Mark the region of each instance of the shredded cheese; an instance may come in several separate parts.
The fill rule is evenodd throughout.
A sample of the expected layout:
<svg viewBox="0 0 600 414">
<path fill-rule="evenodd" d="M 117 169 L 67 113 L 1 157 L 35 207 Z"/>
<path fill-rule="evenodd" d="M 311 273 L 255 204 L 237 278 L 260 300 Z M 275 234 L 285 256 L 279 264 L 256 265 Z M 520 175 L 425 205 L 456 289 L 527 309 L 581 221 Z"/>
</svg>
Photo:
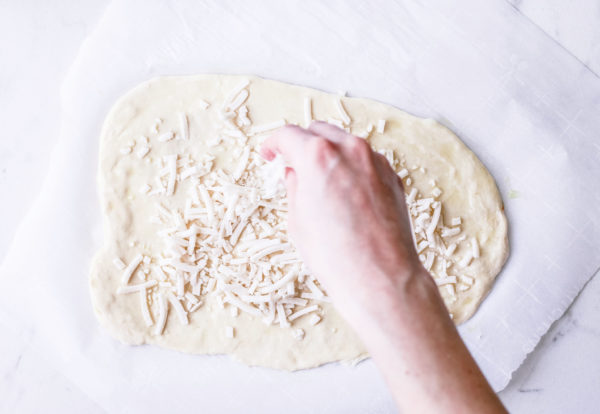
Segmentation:
<svg viewBox="0 0 600 414">
<path fill-rule="evenodd" d="M 350 125 L 351 121 L 351 120 L 342 103 L 341 98 L 336 98 L 335 103 L 343 123 L 346 126 Z"/>
<path fill-rule="evenodd" d="M 474 237 L 472 238 L 471 239 L 471 250 L 473 258 L 479 258 L 480 254 L 479 245 L 476 238 Z"/>
<path fill-rule="evenodd" d="M 417 190 L 416 188 L 412 188 L 410 192 L 406 199 L 406 200 L 409 205 L 413 203 L 417 194 Z"/>
<path fill-rule="evenodd" d="M 155 280 L 151 280 L 140 284 L 124 286 L 118 288 L 117 291 L 118 294 L 125 294 L 134 293 L 139 291 L 144 290 L 149 287 L 155 286 L 158 282 Z"/>
<path fill-rule="evenodd" d="M 474 279 L 468 276 L 462 275 L 464 276 L 460 276 L 460 278 L 461 282 L 465 283 L 465 284 L 470 286 L 473 285 L 474 281 Z"/>
<path fill-rule="evenodd" d="M 158 139 L 159 142 L 164 142 L 172 140 L 175 136 L 175 134 L 173 131 L 169 131 L 159 136 Z"/>
<path fill-rule="evenodd" d="M 299 328 L 300 329 L 295 329 L 293 333 L 295 339 L 300 340 L 301 340 L 304 338 L 305 334 L 304 330 Z"/>
<path fill-rule="evenodd" d="M 252 315 L 259 316 L 261 315 L 261 311 L 237 298 L 232 294 L 228 292 L 225 292 L 225 297 L 224 301 L 231 304 L 235 306 L 241 310 Z"/>
<path fill-rule="evenodd" d="M 429 246 L 429 242 L 426 240 L 421 240 L 417 245 L 417 253 L 421 253 L 425 248 Z"/>
<path fill-rule="evenodd" d="M 144 158 L 149 152 L 150 151 L 150 147 L 146 145 L 140 147 L 136 152 L 137 157 L 140 159 Z"/>
<path fill-rule="evenodd" d="M 441 234 L 443 238 L 444 237 L 449 237 L 453 236 L 458 235 L 461 231 L 460 227 L 454 227 L 452 228 L 447 228 L 443 229 Z"/>
<path fill-rule="evenodd" d="M 152 326 L 153 322 L 148 306 L 147 297 L 147 291 L 145 288 L 140 290 L 140 305 L 141 311 L 146 327 L 148 327 Z"/>
<path fill-rule="evenodd" d="M 241 105 L 245 102 L 249 95 L 248 91 L 246 89 L 242 89 L 234 99 L 227 107 L 230 111 L 237 111 Z"/>
<path fill-rule="evenodd" d="M 246 105 L 242 105 L 239 109 L 238 112 L 238 116 L 236 120 L 236 124 L 241 127 L 251 125 L 251 121 L 249 117 L 248 116 L 248 109 Z"/>
<path fill-rule="evenodd" d="M 167 298 L 169 302 L 173 307 L 181 324 L 183 325 L 187 325 L 189 323 L 187 315 L 187 313 L 180 302 L 171 291 L 167 293 Z"/>
<path fill-rule="evenodd" d="M 445 256 L 447 257 L 451 257 L 456 249 L 457 248 L 457 244 L 455 243 L 451 243 L 445 251 Z"/>
<path fill-rule="evenodd" d="M 259 290 L 261 294 L 264 294 L 269 293 L 275 291 L 279 289 L 291 281 L 296 277 L 297 277 L 297 270 L 294 269 L 289 272 L 283 277 L 275 283 L 269 286 L 262 288 Z"/>
<path fill-rule="evenodd" d="M 426 235 L 428 240 L 432 240 L 433 238 L 433 234 L 438 224 L 440 218 L 441 212 L 441 205 L 439 205 L 434 208 L 434 212 L 430 223 L 428 227 L 427 226 Z"/>
<path fill-rule="evenodd" d="M 451 219 L 451 226 L 457 226 L 461 224 L 462 222 L 461 217 L 455 217 Z"/>
<path fill-rule="evenodd" d="M 318 310 L 319 309 L 318 305 L 314 305 L 307 307 L 292 314 L 288 317 L 288 321 L 292 321 L 302 316 Z"/>
<path fill-rule="evenodd" d="M 309 322 L 311 325 L 315 325 L 319 323 L 321 321 L 321 317 L 319 315 L 313 314 L 309 320 Z"/>
<path fill-rule="evenodd" d="M 308 128 L 308 127 L 312 121 L 312 101 L 310 97 L 305 97 L 304 100 L 304 104 L 303 109 L 304 107 L 304 113 L 305 127 Z"/>
<path fill-rule="evenodd" d="M 176 178 L 177 172 L 177 154 L 172 154 L 174 155 L 169 155 L 165 157 L 166 162 L 167 164 L 168 178 L 166 192 L 167 196 L 173 195 L 175 187 Z"/>
<path fill-rule="evenodd" d="M 208 108 L 210 104 L 206 101 L 202 99 L 199 99 L 197 104 L 200 109 L 202 110 L 206 110 Z"/>
<path fill-rule="evenodd" d="M 237 166 L 232 175 L 233 179 L 237 182 L 241 177 L 243 173 L 246 169 L 248 162 L 250 153 L 250 149 L 247 145 L 244 149 Z"/>
<path fill-rule="evenodd" d="M 276 306 L 276 311 L 279 324 L 282 327 L 288 327 L 291 325 L 290 324 L 287 319 L 283 306 L 280 302 Z"/>
<path fill-rule="evenodd" d="M 113 264 L 116 268 L 118 270 L 124 270 L 126 267 L 125 263 L 118 257 L 115 257 L 113 260 Z"/>
<path fill-rule="evenodd" d="M 157 299 L 158 299 L 158 316 L 154 331 L 154 335 L 161 335 L 163 332 L 165 327 L 168 314 L 168 308 L 167 304 L 166 299 L 163 293 L 159 291 Z"/>
<path fill-rule="evenodd" d="M 154 121 L 154 123 L 151 128 L 151 131 L 157 134 L 159 131 L 160 124 L 162 123 L 162 119 L 158 118 L 157 117 Z"/>
<path fill-rule="evenodd" d="M 287 122 L 283 119 L 269 123 L 261 125 L 253 125 L 250 129 L 250 134 L 254 135 L 274 130 L 284 126 Z"/>
<path fill-rule="evenodd" d="M 435 279 L 436 284 L 439 286 L 445 285 L 448 284 L 456 284 L 457 282 L 457 278 L 454 276 L 450 276 L 443 278 Z"/>
<path fill-rule="evenodd" d="M 332 118 L 328 118 L 327 121 L 327 123 L 334 125 L 341 129 L 344 129 L 344 125 L 343 122 L 337 119 Z"/>
<path fill-rule="evenodd" d="M 185 295 L 185 297 L 191 304 L 195 305 L 200 302 L 199 301 L 193 293 L 187 292 Z"/>
<path fill-rule="evenodd" d="M 129 264 L 125 269 L 122 275 L 122 284 L 126 285 L 129 281 L 130 280 L 133 273 L 137 268 L 142 261 L 143 259 L 143 255 L 139 254 L 135 256 L 135 257 Z"/>
<path fill-rule="evenodd" d="M 243 79 L 236 87 L 232 89 L 225 100 L 225 104 L 224 102 L 223 108 L 227 108 L 229 104 L 233 101 L 237 95 L 251 83 L 248 79 Z"/>
<path fill-rule="evenodd" d="M 429 271 L 430 271 L 432 267 L 436 256 L 435 255 L 433 251 L 428 251 L 426 254 L 426 258 L 424 263 L 424 267 Z"/>
<path fill-rule="evenodd" d="M 189 140 L 190 137 L 189 132 L 189 120 L 187 114 L 183 113 L 179 114 L 180 120 L 181 138 L 185 140 Z"/>
<path fill-rule="evenodd" d="M 463 268 L 468 266 L 470 264 L 473 259 L 473 257 L 472 252 L 468 252 L 461 260 L 458 264 L 459 266 Z"/>
<path fill-rule="evenodd" d="M 218 307 L 236 317 L 242 312 L 253 318 L 260 318 L 268 325 L 276 324 L 283 328 L 292 327 L 295 338 L 304 339 L 304 329 L 293 329 L 297 319 L 305 316 L 309 325 L 317 325 L 323 316 L 319 303 L 332 301 L 306 267 L 287 234 L 287 220 L 288 208 L 284 183 L 285 163 L 281 156 L 266 164 L 257 151 L 262 136 L 253 138 L 248 145 L 248 137 L 269 132 L 286 124 L 284 119 L 255 126 L 248 116 L 249 81 L 244 78 L 229 94 L 216 114 L 222 124 L 215 135 L 206 139 L 209 155 L 197 159 L 185 150 L 190 134 L 190 119 L 186 113 L 179 113 L 179 131 L 177 135 L 183 142 L 169 145 L 175 152 L 162 158 L 143 160 L 147 164 L 156 165 L 157 173 L 151 186 L 145 182 L 140 188 L 140 194 L 162 195 L 155 205 L 157 210 L 147 219 L 157 225 L 157 234 L 164 241 L 162 251 L 152 257 L 139 254 L 126 266 L 118 257 L 114 261 L 115 267 L 122 272 L 121 285 L 116 289 L 119 294 L 139 293 L 140 310 L 145 325 L 158 336 L 164 331 L 171 307 L 181 325 L 189 325 L 189 315 L 200 307 L 207 295 L 213 296 Z M 465 275 L 454 276 L 447 273 L 464 273 L 451 266 L 465 267 L 480 255 L 476 238 L 462 232 L 460 216 L 450 220 L 452 227 L 445 227 L 440 189 L 432 179 L 430 195 L 422 195 L 416 187 L 410 188 L 406 197 L 414 245 L 425 268 L 431 272 L 448 302 L 456 299 L 456 291 L 460 295 L 474 284 L 474 278 Z M 405 156 L 388 149 L 379 149 L 407 186 L 412 186 L 411 171 L 425 170 L 417 165 L 407 168 Z M 220 169 L 214 160 L 220 148 L 211 149 L 222 143 L 230 147 L 236 162 L 231 170 Z M 348 132 L 355 127 L 340 97 L 334 101 L 340 118 L 327 120 Z M 313 102 L 308 95 L 303 101 L 304 122 L 307 127 L 313 119 Z M 148 137 L 140 137 L 135 152 L 141 160 L 151 151 Z M 157 136 L 159 142 L 171 141 L 176 135 L 172 130 Z M 375 124 L 379 134 L 385 132 L 386 120 L 382 119 Z M 374 128 L 373 123 L 368 123 L 361 135 L 367 138 Z M 234 327 L 225 327 L 225 335 L 231 339 L 235 336 Z M 469 252 L 465 254 L 461 243 L 469 237 Z M 134 272 L 142 283 L 128 285 Z M 203 110 L 210 105 L 201 99 L 196 106 Z M 157 120 L 154 124 L 156 135 L 162 120 Z M 462 257 L 459 261 L 454 254 L 459 247 Z M 135 145 L 133 140 L 127 147 L 129 154 Z"/>
</svg>

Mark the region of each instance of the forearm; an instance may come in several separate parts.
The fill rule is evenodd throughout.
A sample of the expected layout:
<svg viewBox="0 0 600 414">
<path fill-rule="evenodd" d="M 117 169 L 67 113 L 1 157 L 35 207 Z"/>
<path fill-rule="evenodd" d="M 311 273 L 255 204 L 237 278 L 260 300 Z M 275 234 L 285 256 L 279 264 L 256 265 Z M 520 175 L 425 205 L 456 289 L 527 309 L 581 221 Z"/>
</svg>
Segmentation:
<svg viewBox="0 0 600 414">
<path fill-rule="evenodd" d="M 452 412 L 469 413 L 506 412 L 488 384 L 457 333 L 434 283 L 429 275 L 423 270 L 409 277 L 397 278 L 398 282 L 394 288 L 378 292 L 377 301 L 369 301 L 370 307 L 358 319 L 365 343 L 385 377 L 399 406 L 407 412 L 426 412 L 447 413 Z"/>
<path fill-rule="evenodd" d="M 505 412 L 460 339 L 431 277 L 422 267 L 414 249 L 412 232 L 401 180 L 382 155 L 372 151 L 367 141 L 326 123 L 314 121 L 308 130 L 293 126 L 284 127 L 264 142 L 261 152 L 270 161 L 279 153 L 286 161 L 286 187 L 288 192 L 290 233 L 305 262 L 328 292 L 337 308 L 358 332 L 383 372 L 401 409 L 406 412 L 465 413 Z"/>
</svg>

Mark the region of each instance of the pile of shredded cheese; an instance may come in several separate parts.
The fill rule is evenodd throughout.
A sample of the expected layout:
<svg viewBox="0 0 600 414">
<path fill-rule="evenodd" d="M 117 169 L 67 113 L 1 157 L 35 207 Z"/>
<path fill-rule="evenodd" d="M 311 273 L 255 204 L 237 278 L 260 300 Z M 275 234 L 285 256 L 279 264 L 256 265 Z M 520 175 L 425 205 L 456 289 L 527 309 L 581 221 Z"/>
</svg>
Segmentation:
<svg viewBox="0 0 600 414">
<path fill-rule="evenodd" d="M 445 293 L 445 300 L 449 303 L 453 303 L 457 300 L 456 291 L 468 291 L 475 281 L 472 277 L 465 275 L 463 270 L 474 260 L 480 257 L 478 240 L 472 236 L 467 242 L 467 235 L 462 232 L 462 217 L 453 217 L 448 224 L 444 223 L 443 214 L 443 205 L 439 198 L 443 192 L 436 184 L 435 180 L 430 180 L 430 184 L 433 188 L 429 197 L 423 197 L 416 188 L 412 186 L 412 181 L 405 161 L 396 157 L 393 151 L 386 150 L 379 151 L 398 172 L 398 176 L 403 179 L 404 184 L 408 191 L 406 200 L 410 216 L 413 233 L 413 239 L 419 258 L 425 267 L 433 276 L 437 284 Z M 466 254 L 459 256 L 455 254 L 459 246 L 465 242 L 469 244 Z M 421 167 L 412 166 L 412 170 L 426 171 Z"/>
<path fill-rule="evenodd" d="M 287 123 L 282 119 L 259 125 L 253 123 L 246 103 L 250 95 L 248 79 L 232 90 L 220 106 L 201 100 L 199 105 L 203 111 L 212 106 L 218 112 L 222 125 L 220 134 L 205 141 L 210 150 L 200 159 L 194 160 L 188 155 L 174 153 L 155 160 L 158 168 L 154 181 L 146 183 L 139 189 L 155 207 L 156 214 L 147 219 L 161 228 L 159 233 L 165 249 L 157 257 L 139 253 L 126 264 L 118 257 L 114 259 L 114 265 L 121 273 L 121 284 L 116 294 L 139 294 L 140 312 L 146 325 L 157 335 L 162 335 L 170 313 L 183 325 L 189 324 L 189 316 L 203 305 L 207 296 L 213 296 L 222 309 L 228 308 L 233 316 L 244 313 L 263 320 L 265 324 L 291 329 L 291 334 L 300 341 L 306 336 L 304 330 L 292 327 L 297 320 L 304 317 L 312 325 L 318 324 L 324 316 L 321 304 L 330 300 L 320 285 L 303 263 L 287 234 L 287 202 L 282 179 L 285 167 L 281 158 L 266 164 L 247 140 L 252 136 L 264 136 Z M 441 189 L 434 187 L 430 195 L 424 198 L 413 186 L 405 161 L 390 150 L 381 150 L 402 179 L 408 192 L 406 197 L 414 232 L 414 241 L 421 260 L 451 301 L 456 301 L 456 291 L 468 290 L 474 284 L 474 279 L 460 274 L 461 270 L 480 255 L 476 238 L 469 239 L 469 254 L 460 258 L 454 254 L 460 243 L 468 242 L 461 230 L 461 217 L 453 218 L 448 226 L 443 223 Z M 156 119 L 150 129 L 153 143 L 157 146 L 174 139 L 194 140 L 188 115 L 182 112 L 178 117 L 179 131 L 161 131 L 162 119 Z M 210 149 L 218 147 L 222 142 L 235 148 L 237 165 L 231 172 L 216 168 Z M 121 156 L 144 158 L 151 150 L 150 139 L 144 136 L 120 149 Z M 339 96 L 334 103 L 340 119 L 331 118 L 327 121 L 350 132 L 352 120 Z M 184 205 L 179 208 L 168 208 L 166 201 L 175 195 L 184 180 L 190 183 Z M 382 119 L 360 131 L 352 131 L 357 136 L 367 139 L 373 133 L 384 134 L 387 121 Z M 313 120 L 312 100 L 308 96 L 300 104 L 306 126 Z M 236 330 L 229 325 L 222 328 L 224 337 L 235 338 Z"/>
</svg>

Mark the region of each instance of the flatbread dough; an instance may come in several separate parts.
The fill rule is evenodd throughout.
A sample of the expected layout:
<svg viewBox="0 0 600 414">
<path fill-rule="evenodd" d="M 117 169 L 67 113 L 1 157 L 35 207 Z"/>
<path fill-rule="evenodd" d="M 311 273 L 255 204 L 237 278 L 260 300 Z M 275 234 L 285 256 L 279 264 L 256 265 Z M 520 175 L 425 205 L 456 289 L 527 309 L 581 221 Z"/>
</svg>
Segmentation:
<svg viewBox="0 0 600 414">
<path fill-rule="evenodd" d="M 458 241 L 447 276 L 457 276 L 456 283 L 439 287 L 454 322 L 459 323 L 469 318 L 490 289 L 508 254 L 507 225 L 502 202 L 494 180 L 476 156 L 449 130 L 433 120 L 417 118 L 388 105 L 365 99 L 341 97 L 315 90 L 250 76 L 201 75 L 184 77 L 160 77 L 141 84 L 121 98 L 110 111 L 101 132 L 98 183 L 103 212 L 105 243 L 93 260 L 90 283 L 94 309 L 101 323 L 115 337 L 128 344 L 149 343 L 189 353 L 206 354 L 226 353 L 247 364 L 292 370 L 313 367 L 336 360 L 355 361 L 368 356 L 360 340 L 329 303 L 319 302 L 321 321 L 313 326 L 307 316 L 294 320 L 291 327 L 265 324 L 261 318 L 243 312 L 234 317 L 228 304 L 222 309 L 215 294 L 200 295 L 203 305 L 187 315 L 190 324 L 184 325 L 179 321 L 173 306 L 167 302 L 170 312 L 162 335 L 154 333 L 159 311 L 156 292 L 165 288 L 155 285 L 148 290 L 148 315 L 142 315 L 139 294 L 116 294 L 123 285 L 122 272 L 113 263 L 117 257 L 127 264 L 141 254 L 153 259 L 138 266 L 128 285 L 159 279 L 153 268 L 166 249 L 159 233 L 166 226 L 155 219 L 159 202 L 169 209 L 184 209 L 194 180 L 181 180 L 176 182 L 173 196 L 154 194 L 160 169 L 170 167 L 161 164 L 170 153 L 199 160 L 209 152 L 216 152 L 215 167 L 232 173 L 240 161 L 241 147 L 225 142 L 213 148 L 206 144 L 223 133 L 223 104 L 236 98 L 227 96 L 245 80 L 249 81 L 246 104 L 253 127 L 280 120 L 305 126 L 305 104 L 309 97 L 311 118 L 343 124 L 346 112 L 351 121 L 349 129 L 352 133 L 365 135 L 373 147 L 384 152 L 404 177 L 407 193 L 415 188 L 422 199 L 434 198 L 442 203 L 441 222 L 447 228 L 460 227 L 460 234 L 443 239 L 443 249 Z M 432 265 L 432 272 L 438 279 L 443 277 L 441 254 Z M 267 133 L 253 135 L 246 145 L 256 149 Z M 452 218 L 461 217 L 460 225 L 451 226 Z M 149 315 L 154 326 L 145 326 Z M 240 129 L 249 134 L 250 125 Z M 304 338 L 299 340 L 299 329 L 303 330 Z M 426 248 L 421 260 L 428 260 Z"/>
</svg>

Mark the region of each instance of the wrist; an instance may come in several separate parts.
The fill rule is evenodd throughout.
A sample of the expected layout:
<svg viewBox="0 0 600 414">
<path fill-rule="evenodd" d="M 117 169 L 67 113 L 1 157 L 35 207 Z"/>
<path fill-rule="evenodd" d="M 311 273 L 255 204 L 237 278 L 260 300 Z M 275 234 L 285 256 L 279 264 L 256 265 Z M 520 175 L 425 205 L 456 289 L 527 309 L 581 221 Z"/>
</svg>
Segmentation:
<svg viewBox="0 0 600 414">
<path fill-rule="evenodd" d="M 409 329 L 411 324 L 415 322 L 422 316 L 424 311 L 430 313 L 447 314 L 447 312 L 434 281 L 430 274 L 420 264 L 412 270 L 394 274 L 377 274 L 378 272 L 369 272 L 369 286 L 356 291 L 352 298 L 352 306 L 346 306 L 348 320 L 353 324 L 355 329 L 362 331 L 372 331 L 378 335 L 394 331 Z"/>
</svg>

